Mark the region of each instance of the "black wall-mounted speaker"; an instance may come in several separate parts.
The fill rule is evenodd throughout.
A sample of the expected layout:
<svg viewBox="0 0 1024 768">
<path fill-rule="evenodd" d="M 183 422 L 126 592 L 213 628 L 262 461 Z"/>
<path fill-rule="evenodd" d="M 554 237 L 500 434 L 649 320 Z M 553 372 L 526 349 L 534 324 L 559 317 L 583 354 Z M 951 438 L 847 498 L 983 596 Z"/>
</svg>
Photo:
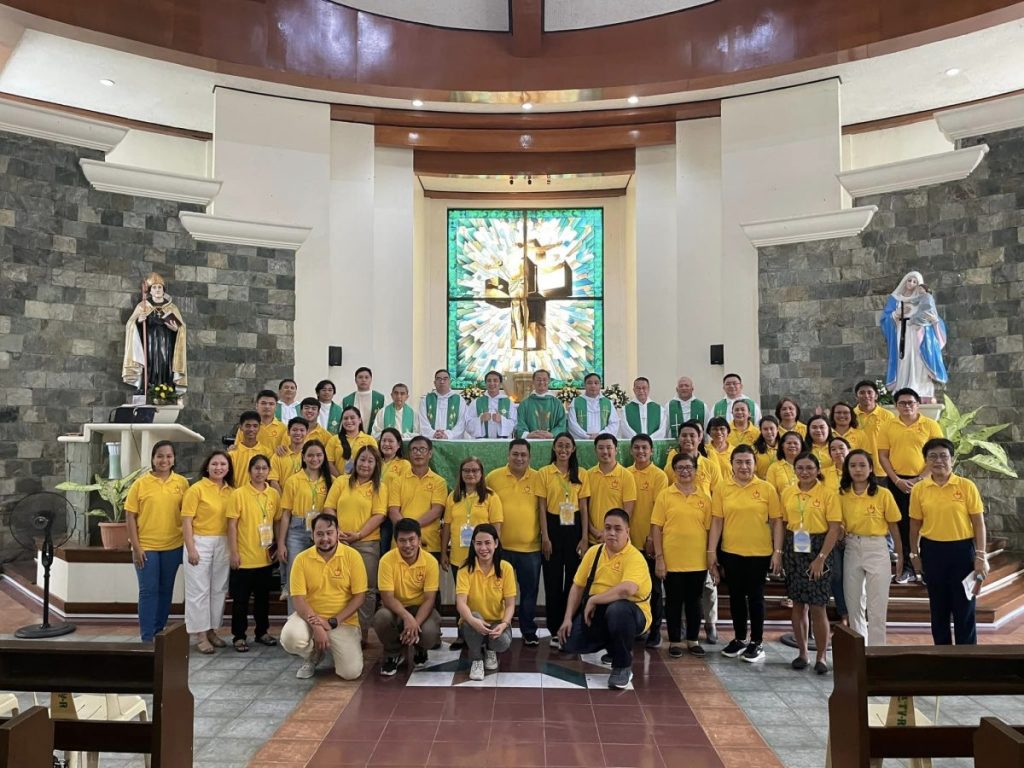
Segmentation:
<svg viewBox="0 0 1024 768">
<path fill-rule="evenodd" d="M 340 367 L 342 364 L 342 347 L 338 346 L 329 346 L 328 351 L 328 364 L 332 367 Z"/>
<path fill-rule="evenodd" d="M 720 344 L 710 345 L 710 365 L 724 365 L 724 345 Z"/>
</svg>

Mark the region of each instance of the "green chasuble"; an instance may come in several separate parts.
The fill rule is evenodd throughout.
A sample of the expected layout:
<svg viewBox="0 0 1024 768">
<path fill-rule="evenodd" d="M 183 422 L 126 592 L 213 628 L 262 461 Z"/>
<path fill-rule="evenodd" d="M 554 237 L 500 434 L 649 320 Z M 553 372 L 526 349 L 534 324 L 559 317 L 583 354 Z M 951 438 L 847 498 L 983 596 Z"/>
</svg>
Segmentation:
<svg viewBox="0 0 1024 768">
<path fill-rule="evenodd" d="M 555 435 L 566 430 L 566 415 L 564 407 L 557 397 L 549 395 L 539 395 L 532 393 L 519 404 L 515 434 L 520 437 L 534 431 L 546 431 Z"/>
<path fill-rule="evenodd" d="M 377 414 L 384 406 L 385 399 L 383 394 L 376 391 L 372 391 L 371 396 L 371 408 L 368 425 L 364 425 L 368 431 L 371 430 Z M 342 408 L 352 407 L 356 407 L 356 392 L 352 392 L 345 396 L 342 401 Z"/>
<path fill-rule="evenodd" d="M 674 398 L 668 403 L 669 413 L 669 428 L 667 436 L 673 439 L 677 438 L 680 426 L 687 420 L 692 420 L 699 421 L 703 431 L 703 426 L 705 422 L 706 408 L 705 403 L 697 398 L 690 401 L 690 412 L 689 419 L 684 419 L 683 414 L 682 404 L 679 400 Z"/>
<path fill-rule="evenodd" d="M 398 428 L 403 435 L 414 432 L 414 424 L 415 414 L 413 408 L 407 404 L 402 408 L 402 422 L 401 427 L 397 427 L 396 422 L 395 408 L 393 403 L 387 405 L 383 410 L 383 428 Z"/>
<path fill-rule="evenodd" d="M 726 418 L 731 423 L 732 419 L 732 415 L 728 407 L 728 400 L 724 398 L 716 403 L 714 407 L 714 416 Z M 755 405 L 753 400 L 744 396 L 741 400 L 747 403 L 751 421 L 754 422 L 755 412 Z"/>
<path fill-rule="evenodd" d="M 446 431 L 450 431 L 454 429 L 458 423 L 461 412 L 462 397 L 456 393 L 449 397 L 446 418 L 447 423 L 444 429 Z M 440 429 L 436 422 L 438 396 L 436 392 L 431 392 L 426 395 L 426 410 L 429 423 L 432 428 L 436 430 Z"/>
<path fill-rule="evenodd" d="M 662 407 L 651 399 L 646 405 L 647 427 L 645 431 L 642 427 L 640 410 L 641 404 L 636 401 L 629 402 L 624 409 L 624 415 L 627 423 L 632 431 L 638 434 L 643 433 L 652 434 L 660 428 L 662 416 Z"/>
</svg>

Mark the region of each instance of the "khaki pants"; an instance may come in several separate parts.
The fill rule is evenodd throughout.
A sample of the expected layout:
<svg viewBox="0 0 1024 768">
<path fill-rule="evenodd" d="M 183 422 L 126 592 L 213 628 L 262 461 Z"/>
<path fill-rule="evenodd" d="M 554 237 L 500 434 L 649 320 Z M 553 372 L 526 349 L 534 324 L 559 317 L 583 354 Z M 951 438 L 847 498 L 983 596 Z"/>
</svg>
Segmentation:
<svg viewBox="0 0 1024 768">
<path fill-rule="evenodd" d="M 886 645 L 886 625 L 891 573 L 891 565 L 887 541 L 884 536 L 862 536 L 847 533 L 843 577 L 843 587 L 847 604 L 850 628 L 865 637 L 868 646 Z"/>
<path fill-rule="evenodd" d="M 364 638 L 373 622 L 377 601 L 378 589 L 378 570 L 380 554 L 380 541 L 359 541 L 352 545 L 353 549 L 359 552 L 366 570 L 368 587 L 364 601 L 358 611 L 360 628 Z"/>
<path fill-rule="evenodd" d="M 373 628 L 383 646 L 385 656 L 397 656 L 401 654 L 404 648 L 400 637 L 405 623 L 388 608 L 382 607 L 375 614 L 373 620 Z M 440 641 L 441 633 L 440 624 L 441 618 L 438 612 L 433 610 L 421 627 L 420 640 L 416 647 L 427 651 Z M 406 609 L 414 616 L 418 613 L 419 606 L 411 606 Z"/>
<path fill-rule="evenodd" d="M 346 680 L 356 679 L 362 674 L 363 658 L 359 628 L 348 624 L 341 624 L 335 629 L 328 632 L 329 646 L 337 675 Z M 312 630 L 305 620 L 293 612 L 289 617 L 280 635 L 280 643 L 283 649 L 290 654 L 296 655 L 305 660 L 309 659 L 315 649 L 312 637 Z"/>
</svg>

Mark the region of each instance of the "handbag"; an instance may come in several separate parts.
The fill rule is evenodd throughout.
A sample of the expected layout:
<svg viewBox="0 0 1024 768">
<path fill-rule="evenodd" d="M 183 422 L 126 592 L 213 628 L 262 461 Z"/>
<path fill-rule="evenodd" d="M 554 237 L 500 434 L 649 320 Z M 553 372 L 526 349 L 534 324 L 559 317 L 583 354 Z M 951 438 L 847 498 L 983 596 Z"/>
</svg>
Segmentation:
<svg viewBox="0 0 1024 768">
<path fill-rule="evenodd" d="M 589 598 L 592 587 L 595 580 L 600 558 L 603 552 L 604 545 L 602 543 L 598 548 L 585 586 L 583 592 L 581 599 L 574 618 L 583 611 Z"/>
</svg>

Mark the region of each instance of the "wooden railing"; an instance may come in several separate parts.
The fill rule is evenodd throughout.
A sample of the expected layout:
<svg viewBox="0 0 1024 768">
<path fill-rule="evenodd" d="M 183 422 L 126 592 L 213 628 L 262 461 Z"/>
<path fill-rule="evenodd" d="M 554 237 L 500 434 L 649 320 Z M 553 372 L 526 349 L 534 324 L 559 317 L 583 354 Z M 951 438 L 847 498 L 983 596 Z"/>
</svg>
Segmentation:
<svg viewBox="0 0 1024 768">
<path fill-rule="evenodd" d="M 0 768 L 27 768 L 31 766 L 51 766 L 53 762 L 54 727 L 45 707 L 33 707 L 1 724 L 0 725 Z"/>
<path fill-rule="evenodd" d="M 866 647 L 862 636 L 841 625 L 836 629 L 833 644 L 835 686 L 829 701 L 829 724 L 831 768 L 868 768 L 871 760 L 880 758 L 969 757 L 973 755 L 977 726 L 934 726 L 923 728 L 901 726 L 869 727 L 868 700 L 871 696 L 949 696 L 1024 695 L 1024 646 L 892 646 Z M 1000 768 L 1015 764 L 999 763 Z"/>
<path fill-rule="evenodd" d="M 193 698 L 188 685 L 189 637 L 183 625 L 178 625 L 157 635 L 154 644 L 50 641 L 0 641 L 0 690 L 27 692 L 65 692 L 107 694 L 153 694 L 153 705 L 149 722 L 129 722 L 54 720 L 52 749 L 70 752 L 111 752 L 152 754 L 152 768 L 189 768 L 192 764 L 193 732 Z"/>
<path fill-rule="evenodd" d="M 974 736 L 974 755 L 976 768 L 1021 768 L 1024 764 L 1024 735 L 1020 731 L 995 718 L 983 718 Z"/>
</svg>

